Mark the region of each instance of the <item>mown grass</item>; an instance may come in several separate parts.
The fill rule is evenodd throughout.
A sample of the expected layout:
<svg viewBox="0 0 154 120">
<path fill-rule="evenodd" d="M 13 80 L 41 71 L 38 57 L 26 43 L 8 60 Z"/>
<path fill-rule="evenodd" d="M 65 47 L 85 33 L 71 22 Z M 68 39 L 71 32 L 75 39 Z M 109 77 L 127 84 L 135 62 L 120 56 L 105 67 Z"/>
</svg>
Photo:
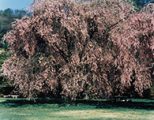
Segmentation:
<svg viewBox="0 0 154 120">
<path fill-rule="evenodd" d="M 149 109 L 145 108 L 139 109 L 134 106 L 134 108 L 127 106 L 129 107 L 113 106 L 114 107 L 110 106 L 110 107 L 103 104 L 98 105 L 92 104 L 94 105 L 83 104 L 79 103 L 75 105 L 65 104 L 18 104 L 11 102 L 5 102 L 5 99 L 0 99 L 0 120 L 154 120 L 154 109 Z M 153 100 L 147 101 L 149 100 L 140 100 L 139 102 L 141 101 L 147 103 L 151 102 L 153 105 L 154 107 L 154 102 Z M 133 100 L 137 102 L 139 100 Z"/>
</svg>

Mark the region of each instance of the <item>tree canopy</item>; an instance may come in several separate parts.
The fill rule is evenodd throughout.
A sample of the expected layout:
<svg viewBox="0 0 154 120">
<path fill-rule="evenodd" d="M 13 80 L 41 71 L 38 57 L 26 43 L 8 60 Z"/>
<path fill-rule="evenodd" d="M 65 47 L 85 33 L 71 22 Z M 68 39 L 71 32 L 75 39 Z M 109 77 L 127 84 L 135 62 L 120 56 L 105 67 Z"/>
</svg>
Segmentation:
<svg viewBox="0 0 154 120">
<path fill-rule="evenodd" d="M 3 65 L 3 73 L 13 84 L 18 92 L 25 97 L 35 97 L 44 96 L 66 98 L 74 99 L 79 98 L 83 98 L 87 95 L 90 98 L 101 98 L 127 94 L 136 94 L 142 96 L 144 90 L 149 89 L 151 85 L 151 71 L 153 60 L 154 38 L 154 16 L 149 12 L 140 11 L 136 12 L 131 4 L 124 0 L 103 0 L 79 3 L 72 0 L 36 0 L 32 7 L 32 16 L 28 17 L 23 17 L 22 19 L 18 20 L 12 24 L 12 30 L 6 34 L 4 38 L 8 42 L 11 53 L 12 51 L 12 55 Z"/>
</svg>

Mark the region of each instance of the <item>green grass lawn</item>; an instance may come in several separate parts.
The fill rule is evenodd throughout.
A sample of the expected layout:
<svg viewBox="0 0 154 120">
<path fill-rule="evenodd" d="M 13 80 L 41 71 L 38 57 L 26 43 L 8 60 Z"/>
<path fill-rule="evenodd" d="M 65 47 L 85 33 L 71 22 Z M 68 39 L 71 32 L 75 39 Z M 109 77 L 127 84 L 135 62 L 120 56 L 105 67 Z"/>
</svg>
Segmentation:
<svg viewBox="0 0 154 120">
<path fill-rule="evenodd" d="M 81 103 L 76 105 L 62 104 L 18 104 L 11 102 L 5 102 L 5 99 L 0 99 L 0 120 L 154 120 L 154 110 L 152 107 L 151 109 L 145 108 L 139 109 L 134 107 L 134 108 L 128 106 L 122 107 L 117 106 L 115 107 L 103 105 L 91 105 L 81 104 Z M 133 100 L 136 101 L 150 103 L 154 105 L 154 100 Z"/>
</svg>

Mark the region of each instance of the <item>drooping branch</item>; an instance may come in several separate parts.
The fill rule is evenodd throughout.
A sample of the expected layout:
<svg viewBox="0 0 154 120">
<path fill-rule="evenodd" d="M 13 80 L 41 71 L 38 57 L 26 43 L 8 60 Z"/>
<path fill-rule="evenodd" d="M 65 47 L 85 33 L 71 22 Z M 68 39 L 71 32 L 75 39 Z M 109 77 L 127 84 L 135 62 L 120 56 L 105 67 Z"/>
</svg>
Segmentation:
<svg viewBox="0 0 154 120">
<path fill-rule="evenodd" d="M 18 90 L 22 97 L 38 97 L 43 96 L 65 98 L 75 99 L 78 98 L 83 98 L 87 96 L 90 98 L 101 98 L 110 97 L 116 95 L 130 95 L 134 93 L 141 96 L 145 90 L 149 89 L 151 85 L 151 80 L 153 68 L 148 68 L 149 66 L 153 66 L 154 32 L 154 23 L 153 14 L 145 12 L 133 12 L 133 6 L 124 0 L 100 0 L 99 3 L 95 1 L 83 3 L 82 4 L 76 3 L 71 0 L 39 0 L 32 6 L 32 16 L 22 18 L 13 23 L 12 30 L 5 35 L 5 39 L 8 43 L 12 51 L 12 55 L 3 65 L 3 73 Z"/>
</svg>

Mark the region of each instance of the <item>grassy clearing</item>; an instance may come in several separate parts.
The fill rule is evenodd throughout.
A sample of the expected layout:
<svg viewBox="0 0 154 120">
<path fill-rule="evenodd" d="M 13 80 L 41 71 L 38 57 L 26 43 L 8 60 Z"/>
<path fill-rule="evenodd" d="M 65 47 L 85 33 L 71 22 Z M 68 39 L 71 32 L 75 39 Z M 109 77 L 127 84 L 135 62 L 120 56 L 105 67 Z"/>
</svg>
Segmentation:
<svg viewBox="0 0 154 120">
<path fill-rule="evenodd" d="M 0 99 L 0 120 L 154 120 L 154 109 L 142 109 L 118 107 L 111 107 L 103 106 L 99 107 L 95 105 L 91 105 L 79 104 L 75 105 L 63 104 L 24 104 L 6 103 L 2 103 L 6 100 L 4 99 Z M 142 100 L 142 102 L 148 102 L 150 101 Z M 149 102 L 153 102 L 154 104 L 154 100 Z"/>
</svg>

